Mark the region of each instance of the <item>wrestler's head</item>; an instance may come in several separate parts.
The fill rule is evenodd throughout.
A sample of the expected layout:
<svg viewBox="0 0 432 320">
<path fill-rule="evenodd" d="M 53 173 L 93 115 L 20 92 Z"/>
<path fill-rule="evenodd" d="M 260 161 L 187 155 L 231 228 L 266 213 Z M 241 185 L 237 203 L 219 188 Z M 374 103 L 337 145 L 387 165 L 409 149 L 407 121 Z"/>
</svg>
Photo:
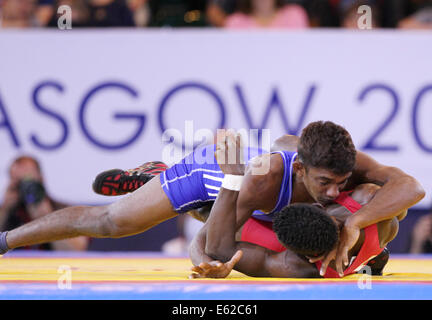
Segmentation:
<svg viewBox="0 0 432 320">
<path fill-rule="evenodd" d="M 301 179 L 305 187 L 314 200 L 324 205 L 329 203 L 336 199 L 340 192 L 344 187 L 354 168 L 356 157 L 356 150 L 349 133 L 344 128 L 329 121 L 325 122 L 321 121 L 311 123 L 303 129 L 298 146 L 298 159 L 294 164 L 294 168 L 297 178 Z"/>
<path fill-rule="evenodd" d="M 335 246 L 339 238 L 339 228 L 335 220 L 330 217 L 325 210 L 314 205 L 306 204 L 292 204 L 284 208 L 276 214 L 273 223 L 273 229 L 279 240 L 285 247 L 294 252 L 309 257 L 315 257 L 324 255 L 331 251 Z"/>
</svg>

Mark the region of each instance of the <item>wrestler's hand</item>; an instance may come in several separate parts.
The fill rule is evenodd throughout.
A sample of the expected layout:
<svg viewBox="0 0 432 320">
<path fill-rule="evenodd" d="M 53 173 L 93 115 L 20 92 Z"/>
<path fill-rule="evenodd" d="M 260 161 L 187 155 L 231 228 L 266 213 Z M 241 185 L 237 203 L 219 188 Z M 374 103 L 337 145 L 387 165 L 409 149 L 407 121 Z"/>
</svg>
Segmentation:
<svg viewBox="0 0 432 320">
<path fill-rule="evenodd" d="M 190 270 L 194 272 L 189 277 L 189 279 L 202 278 L 225 278 L 229 275 L 233 268 L 241 258 L 243 254 L 241 250 L 238 250 L 231 259 L 227 263 L 223 263 L 217 260 L 209 262 L 203 262 L 197 266 L 192 267 Z"/>
<path fill-rule="evenodd" d="M 335 259 L 337 251 L 337 247 L 336 247 L 326 255 L 324 255 L 317 257 L 308 257 L 310 263 L 314 263 L 321 260 L 322 265 L 321 263 L 320 274 L 322 276 L 324 276 L 327 270 L 327 268 L 331 261 Z"/>
<path fill-rule="evenodd" d="M 245 170 L 245 166 L 243 156 L 243 149 L 241 141 L 241 136 L 233 130 L 229 129 L 230 130 L 217 130 L 217 139 L 216 146 L 215 157 L 221 169 L 224 174 L 239 175 L 244 175 Z"/>
<path fill-rule="evenodd" d="M 336 270 L 341 277 L 343 274 L 343 269 L 347 267 L 349 262 L 348 257 L 348 253 L 351 248 L 356 244 L 360 235 L 360 229 L 355 225 L 349 223 L 349 219 L 347 219 L 340 233 L 340 238 L 337 250 L 335 263 L 336 265 Z"/>
<path fill-rule="evenodd" d="M 355 226 L 347 224 L 348 225 L 344 225 L 341 231 L 339 241 L 336 247 L 325 256 L 315 257 L 309 257 L 309 262 L 314 263 L 322 259 L 322 263 L 320 271 L 320 275 L 323 276 L 325 275 L 327 268 L 331 261 L 335 260 L 336 270 L 341 278 L 342 278 L 344 270 L 348 265 L 348 253 L 350 249 L 354 246 L 357 241 L 360 234 L 360 229 Z"/>
</svg>

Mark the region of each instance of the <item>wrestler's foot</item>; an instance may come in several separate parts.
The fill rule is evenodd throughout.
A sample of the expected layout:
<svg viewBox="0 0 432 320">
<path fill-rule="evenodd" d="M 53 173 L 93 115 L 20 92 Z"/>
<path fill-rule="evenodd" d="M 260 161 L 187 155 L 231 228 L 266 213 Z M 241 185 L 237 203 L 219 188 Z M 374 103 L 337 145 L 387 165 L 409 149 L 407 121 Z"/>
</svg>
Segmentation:
<svg viewBox="0 0 432 320">
<path fill-rule="evenodd" d="M 387 247 L 379 254 L 379 255 L 369 261 L 367 265 L 371 268 L 372 275 L 383 275 L 383 270 L 387 263 L 389 259 L 389 251 Z"/>
<path fill-rule="evenodd" d="M 112 196 L 123 195 L 135 191 L 154 177 L 166 170 L 168 166 L 162 162 L 158 161 L 151 161 L 153 162 L 148 162 L 134 169 L 127 170 L 113 169 L 105 171 L 97 175 L 92 185 L 94 192 L 101 195 Z"/>
</svg>

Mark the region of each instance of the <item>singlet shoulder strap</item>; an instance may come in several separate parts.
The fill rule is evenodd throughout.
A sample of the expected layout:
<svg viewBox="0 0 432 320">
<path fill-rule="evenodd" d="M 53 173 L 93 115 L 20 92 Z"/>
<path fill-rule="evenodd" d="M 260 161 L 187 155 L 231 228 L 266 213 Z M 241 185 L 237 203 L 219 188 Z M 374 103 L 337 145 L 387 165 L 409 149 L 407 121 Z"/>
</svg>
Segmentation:
<svg viewBox="0 0 432 320">
<path fill-rule="evenodd" d="M 349 196 L 350 192 L 341 192 L 341 194 L 335 200 L 335 202 L 343 206 L 347 209 L 352 213 L 354 213 L 361 209 L 362 207 L 360 204 L 351 197 Z"/>
<path fill-rule="evenodd" d="M 275 151 L 270 154 L 279 154 L 283 161 L 283 165 L 284 169 L 283 176 L 277 202 L 270 214 L 272 214 L 280 210 L 291 202 L 292 192 L 292 182 L 293 168 L 293 164 L 297 156 L 297 152 L 285 151 Z"/>
</svg>

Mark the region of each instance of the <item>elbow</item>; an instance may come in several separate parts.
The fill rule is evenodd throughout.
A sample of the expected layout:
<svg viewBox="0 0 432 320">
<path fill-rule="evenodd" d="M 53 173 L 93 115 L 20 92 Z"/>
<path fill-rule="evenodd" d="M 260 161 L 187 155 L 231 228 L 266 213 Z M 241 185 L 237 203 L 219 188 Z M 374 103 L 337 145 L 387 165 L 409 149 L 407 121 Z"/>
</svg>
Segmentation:
<svg viewBox="0 0 432 320">
<path fill-rule="evenodd" d="M 413 177 L 409 175 L 394 167 L 390 167 L 388 174 L 388 179 L 384 184 L 391 181 L 390 185 L 391 184 L 397 189 L 401 190 L 401 195 L 405 195 L 405 197 L 409 197 L 412 202 L 411 206 L 415 204 L 421 200 L 425 197 L 426 193 L 424 189 L 420 183 Z"/>
<path fill-rule="evenodd" d="M 423 199 L 425 197 L 426 193 L 424 189 L 420 183 L 414 178 L 410 176 L 406 178 L 406 183 L 405 181 L 408 191 L 409 189 L 411 193 L 414 201 L 413 205 L 417 203 Z"/>
<path fill-rule="evenodd" d="M 423 199 L 426 195 L 426 193 L 423 187 L 419 184 L 418 185 L 418 191 L 419 201 Z"/>
<path fill-rule="evenodd" d="M 424 189 L 420 183 L 413 177 L 405 174 L 403 175 L 398 174 L 392 177 L 391 182 L 393 186 L 395 191 L 400 198 L 406 200 L 407 208 L 412 206 L 416 204 L 420 201 L 425 197 L 426 193 Z"/>
</svg>

